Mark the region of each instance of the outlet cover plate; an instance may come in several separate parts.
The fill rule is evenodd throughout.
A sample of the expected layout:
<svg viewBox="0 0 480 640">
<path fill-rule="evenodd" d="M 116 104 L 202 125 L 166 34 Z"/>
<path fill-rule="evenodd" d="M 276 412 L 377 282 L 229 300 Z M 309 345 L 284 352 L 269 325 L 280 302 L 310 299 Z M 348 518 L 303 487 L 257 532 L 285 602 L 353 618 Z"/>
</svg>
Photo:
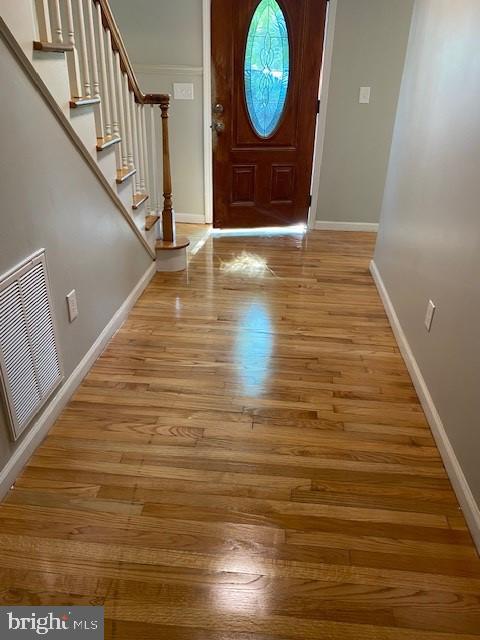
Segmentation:
<svg viewBox="0 0 480 640">
<path fill-rule="evenodd" d="M 432 300 L 429 300 L 425 317 L 425 326 L 428 332 L 430 332 L 434 315 L 436 308 L 436 307 Z"/>
<path fill-rule="evenodd" d="M 366 87 L 362 87 L 360 88 L 359 97 L 359 103 L 362 104 L 368 104 L 370 103 L 371 91 L 371 87 L 367 86 Z"/>
<path fill-rule="evenodd" d="M 173 83 L 174 95 L 174 100 L 194 100 L 194 85 L 191 83 Z"/>
<path fill-rule="evenodd" d="M 76 295 L 76 291 L 74 288 L 66 297 L 67 301 L 69 318 L 70 322 L 73 322 L 78 316 L 78 308 Z"/>
</svg>

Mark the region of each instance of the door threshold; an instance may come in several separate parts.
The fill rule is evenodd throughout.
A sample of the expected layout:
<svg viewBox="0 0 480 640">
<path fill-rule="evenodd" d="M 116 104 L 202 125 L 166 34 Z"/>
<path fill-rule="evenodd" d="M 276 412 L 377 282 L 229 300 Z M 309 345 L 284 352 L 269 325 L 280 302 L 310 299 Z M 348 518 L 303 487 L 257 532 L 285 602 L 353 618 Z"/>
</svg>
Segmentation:
<svg viewBox="0 0 480 640">
<path fill-rule="evenodd" d="M 299 224 L 286 226 L 249 228 L 233 228 L 221 229 L 215 228 L 211 230 L 211 235 L 215 237 L 224 236 L 263 236 L 286 235 L 304 235 L 307 231 L 307 225 L 303 223 Z"/>
</svg>

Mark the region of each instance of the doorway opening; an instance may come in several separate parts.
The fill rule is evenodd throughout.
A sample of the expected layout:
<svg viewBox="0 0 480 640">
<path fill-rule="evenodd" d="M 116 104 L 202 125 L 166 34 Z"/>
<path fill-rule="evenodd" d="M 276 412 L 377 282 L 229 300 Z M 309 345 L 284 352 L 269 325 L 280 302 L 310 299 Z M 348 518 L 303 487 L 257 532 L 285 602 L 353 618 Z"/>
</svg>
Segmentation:
<svg viewBox="0 0 480 640">
<path fill-rule="evenodd" d="M 318 108 L 318 98 L 328 0 L 245 0 L 240 4 L 234 0 L 211 0 L 212 87 L 213 221 L 215 229 L 255 229 L 306 225 L 311 201 L 311 183 Z"/>
</svg>

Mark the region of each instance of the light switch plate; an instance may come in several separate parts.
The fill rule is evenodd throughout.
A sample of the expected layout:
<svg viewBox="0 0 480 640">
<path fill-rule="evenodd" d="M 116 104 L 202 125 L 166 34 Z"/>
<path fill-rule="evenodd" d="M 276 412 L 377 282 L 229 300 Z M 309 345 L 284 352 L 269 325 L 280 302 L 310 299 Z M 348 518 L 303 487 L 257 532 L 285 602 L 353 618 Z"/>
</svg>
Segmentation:
<svg viewBox="0 0 480 640">
<path fill-rule="evenodd" d="M 425 320 L 425 326 L 428 332 L 430 332 L 433 319 L 436 307 L 432 300 L 429 300 L 426 313 Z"/>
<path fill-rule="evenodd" d="M 175 100 L 194 100 L 194 85 L 191 83 L 173 83 L 174 97 Z"/>
<path fill-rule="evenodd" d="M 359 99 L 359 103 L 362 104 L 369 104 L 370 102 L 371 91 L 371 87 L 362 87 L 360 88 Z"/>
<path fill-rule="evenodd" d="M 69 317 L 70 322 L 73 322 L 78 316 L 78 308 L 76 295 L 76 291 L 72 290 L 66 297 L 67 301 Z"/>
</svg>

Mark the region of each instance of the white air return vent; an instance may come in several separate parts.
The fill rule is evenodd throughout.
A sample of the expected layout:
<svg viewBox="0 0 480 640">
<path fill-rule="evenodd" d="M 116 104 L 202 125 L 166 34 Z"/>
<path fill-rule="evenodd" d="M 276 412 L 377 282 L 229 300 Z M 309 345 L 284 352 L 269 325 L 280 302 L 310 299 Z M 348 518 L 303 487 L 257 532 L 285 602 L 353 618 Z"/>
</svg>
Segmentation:
<svg viewBox="0 0 480 640">
<path fill-rule="evenodd" d="M 10 422 L 13 438 L 17 439 L 57 386 L 63 377 L 58 348 L 55 324 L 53 316 L 44 250 L 31 257 L 14 270 L 0 278 L 0 374 L 7 412 Z"/>
</svg>

